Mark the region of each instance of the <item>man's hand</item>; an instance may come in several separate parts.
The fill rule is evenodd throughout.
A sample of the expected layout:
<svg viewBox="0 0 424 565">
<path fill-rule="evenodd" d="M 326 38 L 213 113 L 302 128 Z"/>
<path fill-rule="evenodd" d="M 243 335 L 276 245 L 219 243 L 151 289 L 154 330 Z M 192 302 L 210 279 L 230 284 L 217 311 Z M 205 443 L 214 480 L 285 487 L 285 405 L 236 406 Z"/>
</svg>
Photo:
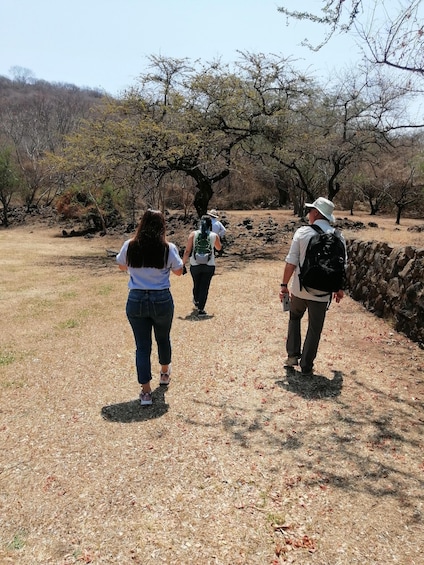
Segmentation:
<svg viewBox="0 0 424 565">
<path fill-rule="evenodd" d="M 340 291 L 335 292 L 333 296 L 333 297 L 336 302 L 336 303 L 340 303 L 341 300 L 344 296 L 344 291 L 342 290 L 338 290 Z"/>
<path fill-rule="evenodd" d="M 289 293 L 289 291 L 288 287 L 281 287 L 280 289 L 279 296 L 280 302 L 282 302 L 284 297 L 284 295 Z"/>
</svg>

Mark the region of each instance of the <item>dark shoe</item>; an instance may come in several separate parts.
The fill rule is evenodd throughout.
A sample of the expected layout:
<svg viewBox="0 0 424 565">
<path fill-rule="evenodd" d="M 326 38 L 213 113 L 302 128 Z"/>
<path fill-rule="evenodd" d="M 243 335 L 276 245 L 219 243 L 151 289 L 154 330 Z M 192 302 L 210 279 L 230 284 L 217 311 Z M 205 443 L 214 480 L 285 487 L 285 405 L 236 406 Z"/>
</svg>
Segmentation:
<svg viewBox="0 0 424 565">
<path fill-rule="evenodd" d="M 284 362 L 284 365 L 287 367 L 293 367 L 298 365 L 298 360 L 300 359 L 296 356 L 288 356 Z"/>
<path fill-rule="evenodd" d="M 302 370 L 301 372 L 301 376 L 304 377 L 310 377 L 314 375 L 313 369 L 309 370 Z"/>
<path fill-rule="evenodd" d="M 203 317 L 207 316 L 207 312 L 204 310 L 199 310 L 198 312 L 198 316 L 201 317 Z"/>
</svg>

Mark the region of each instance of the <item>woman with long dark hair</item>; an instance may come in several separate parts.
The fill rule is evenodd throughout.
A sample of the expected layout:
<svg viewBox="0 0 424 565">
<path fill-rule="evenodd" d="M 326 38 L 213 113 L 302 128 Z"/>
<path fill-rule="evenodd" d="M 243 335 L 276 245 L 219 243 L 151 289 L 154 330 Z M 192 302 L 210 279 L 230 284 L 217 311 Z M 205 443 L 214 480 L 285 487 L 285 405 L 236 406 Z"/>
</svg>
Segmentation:
<svg viewBox="0 0 424 565">
<path fill-rule="evenodd" d="M 183 258 L 184 265 L 190 256 L 190 271 L 193 281 L 193 302 L 198 311 L 200 317 L 206 316 L 205 306 L 208 296 L 211 280 L 215 273 L 215 250 L 219 251 L 222 247 L 220 239 L 218 235 L 212 231 L 212 223 L 211 219 L 207 214 L 201 217 L 200 225 L 200 229 L 191 232 L 186 247 Z"/>
<path fill-rule="evenodd" d="M 174 304 L 170 289 L 170 271 L 179 277 L 182 273 L 183 265 L 177 247 L 166 239 L 165 219 L 161 211 L 147 210 L 144 214 L 133 237 L 125 242 L 116 258 L 119 268 L 129 273 L 129 293 L 126 306 L 126 314 L 133 331 L 136 345 L 136 365 L 138 382 L 141 386 L 140 401 L 142 405 L 152 405 L 152 394 L 150 382 L 152 378 L 151 367 L 152 330 L 155 336 L 160 366 L 160 385 L 168 385 L 170 381 L 171 365 L 171 346 L 170 333 L 174 311 Z"/>
</svg>

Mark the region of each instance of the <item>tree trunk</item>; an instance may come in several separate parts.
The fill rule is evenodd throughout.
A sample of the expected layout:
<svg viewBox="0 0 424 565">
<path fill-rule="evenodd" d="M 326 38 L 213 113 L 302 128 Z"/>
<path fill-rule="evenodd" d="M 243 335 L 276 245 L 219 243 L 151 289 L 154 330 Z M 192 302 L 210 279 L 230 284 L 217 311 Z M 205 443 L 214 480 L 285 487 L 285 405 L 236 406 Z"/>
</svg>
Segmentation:
<svg viewBox="0 0 424 565">
<path fill-rule="evenodd" d="M 209 202 L 213 196 L 212 183 L 209 179 L 205 177 L 201 179 L 197 179 L 197 191 L 194 198 L 194 205 L 197 212 L 199 218 L 207 213 Z"/>
<path fill-rule="evenodd" d="M 214 183 L 221 180 L 229 175 L 229 169 L 224 169 L 213 177 L 209 177 L 204 174 L 197 167 L 190 169 L 182 169 L 186 174 L 194 179 L 196 183 L 197 189 L 194 199 L 194 205 L 199 218 L 207 213 L 209 203 L 214 193 L 212 187 Z"/>
<path fill-rule="evenodd" d="M 282 207 L 286 205 L 288 201 L 288 193 L 286 189 L 284 188 L 278 188 L 277 186 L 278 194 L 279 207 Z"/>
<path fill-rule="evenodd" d="M 403 209 L 403 207 L 401 206 L 397 206 L 396 219 L 395 225 L 400 225 L 401 214 Z"/>
<path fill-rule="evenodd" d="M 107 229 L 103 214 L 102 213 L 98 204 L 90 189 L 88 189 L 88 193 L 94 204 L 100 220 L 102 227 L 102 233 L 106 234 L 107 233 Z"/>
</svg>

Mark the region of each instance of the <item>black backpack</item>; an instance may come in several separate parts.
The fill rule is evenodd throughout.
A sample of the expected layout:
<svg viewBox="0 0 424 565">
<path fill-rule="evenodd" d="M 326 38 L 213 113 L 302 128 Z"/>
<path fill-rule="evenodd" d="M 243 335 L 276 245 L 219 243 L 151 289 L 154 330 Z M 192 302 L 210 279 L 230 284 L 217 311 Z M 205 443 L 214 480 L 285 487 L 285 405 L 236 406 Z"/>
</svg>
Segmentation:
<svg viewBox="0 0 424 565">
<path fill-rule="evenodd" d="M 332 293 L 344 288 L 346 280 L 345 266 L 346 252 L 344 244 L 337 230 L 328 233 L 323 231 L 318 225 L 310 225 L 317 233 L 309 240 L 304 261 L 300 268 L 300 288 L 311 289 L 322 291 L 326 294 Z"/>
</svg>

